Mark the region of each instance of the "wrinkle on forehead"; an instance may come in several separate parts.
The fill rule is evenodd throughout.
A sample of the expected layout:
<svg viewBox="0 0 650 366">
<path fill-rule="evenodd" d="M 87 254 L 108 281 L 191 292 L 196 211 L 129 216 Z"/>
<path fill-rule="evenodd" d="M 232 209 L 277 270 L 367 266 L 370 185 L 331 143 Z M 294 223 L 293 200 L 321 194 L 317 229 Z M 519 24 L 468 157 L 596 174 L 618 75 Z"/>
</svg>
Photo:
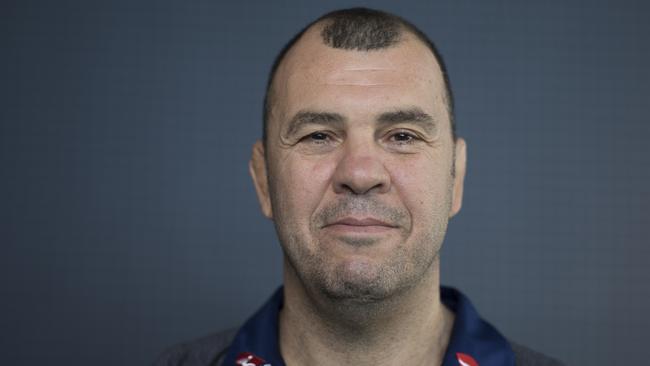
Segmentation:
<svg viewBox="0 0 650 366">
<path fill-rule="evenodd" d="M 397 85 L 398 84 L 380 83 L 328 83 L 328 85 L 344 86 L 371 87 L 393 86 Z"/>
<path fill-rule="evenodd" d="M 384 68 L 378 67 L 368 67 L 362 68 L 356 67 L 350 67 L 346 68 L 342 71 L 352 71 L 350 72 L 357 71 L 370 71 L 370 72 L 374 71 L 393 70 L 394 70 L 394 68 L 382 67 Z"/>
<path fill-rule="evenodd" d="M 326 75 L 325 76 L 322 82 L 325 84 L 345 86 L 386 86 L 397 85 L 406 81 L 403 74 L 400 75 L 395 68 L 352 68 L 348 69 L 334 70 Z"/>
</svg>

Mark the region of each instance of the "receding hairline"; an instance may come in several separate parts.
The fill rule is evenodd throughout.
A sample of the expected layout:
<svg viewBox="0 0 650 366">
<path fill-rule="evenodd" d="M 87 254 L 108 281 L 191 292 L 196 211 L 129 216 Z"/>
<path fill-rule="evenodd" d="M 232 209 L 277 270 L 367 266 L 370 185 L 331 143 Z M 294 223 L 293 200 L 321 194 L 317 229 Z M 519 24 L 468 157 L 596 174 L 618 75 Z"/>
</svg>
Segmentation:
<svg viewBox="0 0 650 366">
<path fill-rule="evenodd" d="M 443 89 L 442 98 L 448 113 L 452 136 L 455 141 L 456 136 L 454 116 L 454 103 L 451 87 L 443 58 L 431 40 L 415 26 L 403 18 L 393 14 L 371 10 L 391 20 L 390 29 L 396 32 L 393 38 L 377 47 L 338 47 L 327 39 L 327 31 L 329 26 L 336 23 L 336 13 L 343 12 L 356 9 L 346 9 L 327 13 L 306 26 L 291 39 L 277 56 L 268 79 L 263 108 L 263 140 L 266 145 L 267 131 L 272 108 L 275 102 L 275 80 L 280 69 L 306 35 L 316 32 L 320 35 L 319 39 L 322 44 L 333 49 L 341 49 L 351 52 L 373 52 L 385 50 L 396 47 L 411 39 L 421 44 L 431 52 L 437 66 L 437 71 L 442 75 Z"/>
<path fill-rule="evenodd" d="M 290 64 L 295 62 L 294 56 L 294 52 L 300 49 L 302 43 L 306 41 L 305 38 L 309 37 L 311 41 L 315 40 L 320 45 L 325 46 L 329 49 L 350 52 L 369 53 L 387 51 L 404 45 L 408 42 L 413 42 L 422 46 L 431 54 L 434 64 L 434 72 L 440 73 L 443 85 L 443 102 L 447 106 L 449 103 L 447 89 L 447 83 L 444 79 L 444 73 L 440 60 L 425 42 L 424 42 L 410 29 L 399 24 L 399 33 L 391 43 L 379 48 L 364 49 L 333 47 L 325 41 L 323 33 L 331 21 L 330 19 L 323 19 L 312 24 L 305 29 L 286 52 L 274 69 L 270 79 L 266 97 L 267 97 L 266 103 L 267 113 L 271 111 L 271 107 L 275 101 L 277 79 L 283 68 Z"/>
</svg>

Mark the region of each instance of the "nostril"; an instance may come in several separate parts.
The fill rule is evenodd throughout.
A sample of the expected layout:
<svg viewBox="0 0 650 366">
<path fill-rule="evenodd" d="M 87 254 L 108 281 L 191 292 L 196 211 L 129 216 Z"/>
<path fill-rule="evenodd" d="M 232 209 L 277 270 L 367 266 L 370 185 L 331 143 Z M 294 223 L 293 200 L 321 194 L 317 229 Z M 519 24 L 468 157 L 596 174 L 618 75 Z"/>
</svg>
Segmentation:
<svg viewBox="0 0 650 366">
<path fill-rule="evenodd" d="M 347 193 L 355 195 L 360 195 L 367 194 L 373 192 L 383 192 L 384 190 L 385 184 L 381 183 L 378 183 L 374 185 L 361 185 L 347 184 L 343 183 L 345 184 L 340 184 L 340 188 L 337 190 L 337 193 Z"/>
</svg>

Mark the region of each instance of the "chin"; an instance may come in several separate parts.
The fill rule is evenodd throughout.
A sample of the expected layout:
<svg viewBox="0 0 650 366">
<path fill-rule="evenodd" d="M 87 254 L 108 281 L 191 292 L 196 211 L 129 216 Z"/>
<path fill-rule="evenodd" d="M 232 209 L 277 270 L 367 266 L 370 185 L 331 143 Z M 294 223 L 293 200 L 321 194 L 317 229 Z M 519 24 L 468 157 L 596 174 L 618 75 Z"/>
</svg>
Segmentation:
<svg viewBox="0 0 650 366">
<path fill-rule="evenodd" d="M 325 282 L 322 290 L 327 297 L 334 300 L 351 300 L 361 302 L 374 302 L 383 300 L 393 295 L 395 291 L 395 272 L 370 260 L 354 259 L 335 266 L 329 277 Z"/>
</svg>

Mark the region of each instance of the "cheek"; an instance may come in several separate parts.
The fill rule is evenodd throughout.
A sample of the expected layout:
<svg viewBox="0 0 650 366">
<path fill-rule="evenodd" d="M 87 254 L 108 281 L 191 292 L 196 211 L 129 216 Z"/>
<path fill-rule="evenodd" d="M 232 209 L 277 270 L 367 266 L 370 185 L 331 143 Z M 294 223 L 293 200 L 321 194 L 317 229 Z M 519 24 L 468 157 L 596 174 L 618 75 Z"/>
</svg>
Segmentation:
<svg viewBox="0 0 650 366">
<path fill-rule="evenodd" d="M 330 184 L 332 174 L 334 170 L 334 164 L 328 160 L 322 159 L 312 159 L 298 158 L 292 159 L 291 156 L 284 160 L 278 172 L 278 183 L 280 183 L 278 191 L 283 198 L 284 214 L 291 218 L 295 222 L 301 222 L 309 220 L 323 198 Z"/>
<path fill-rule="evenodd" d="M 446 206 L 449 199 L 450 167 L 439 159 L 435 160 L 430 158 L 407 161 L 400 161 L 393 164 L 391 179 L 396 192 L 400 199 L 410 212 L 414 221 L 425 220 L 429 220 L 433 218 L 438 214 L 446 214 L 442 211 Z"/>
</svg>

